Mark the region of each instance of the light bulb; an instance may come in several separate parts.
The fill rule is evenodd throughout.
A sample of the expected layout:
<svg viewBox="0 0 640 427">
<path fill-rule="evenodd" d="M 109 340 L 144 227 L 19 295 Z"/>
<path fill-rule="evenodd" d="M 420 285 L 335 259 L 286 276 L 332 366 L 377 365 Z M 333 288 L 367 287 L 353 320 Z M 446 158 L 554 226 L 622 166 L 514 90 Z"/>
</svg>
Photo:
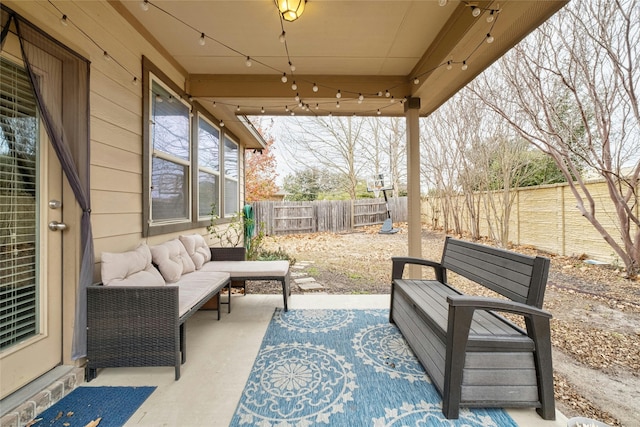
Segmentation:
<svg viewBox="0 0 640 427">
<path fill-rule="evenodd" d="M 162 95 L 156 94 L 155 99 L 157 103 L 162 103 L 163 101 L 162 97 L 160 96 Z"/>
<path fill-rule="evenodd" d="M 468 65 L 467 65 L 466 61 L 463 61 L 463 63 L 461 67 L 461 68 L 463 71 L 468 69 Z"/>
<path fill-rule="evenodd" d="M 298 90 L 296 89 L 298 88 L 296 83 L 294 80 L 291 87 L 292 90 Z"/>
<path fill-rule="evenodd" d="M 199 40 L 199 44 L 202 46 L 204 46 L 206 42 L 205 38 L 205 34 L 203 33 L 202 32 Z"/>
<path fill-rule="evenodd" d="M 289 63 L 290 69 L 293 73 L 296 69 L 295 65 L 293 65 L 290 61 Z"/>
<path fill-rule="evenodd" d="M 60 21 L 61 23 L 61 25 L 66 26 L 64 27 L 68 26 L 67 15 L 65 14 L 63 14 Z"/>
<path fill-rule="evenodd" d="M 212 103 L 213 108 L 216 108 L 217 106 L 216 102 L 214 100 Z"/>
<path fill-rule="evenodd" d="M 289 107 L 287 106 L 285 106 L 285 111 L 288 112 L 289 112 Z"/>
<path fill-rule="evenodd" d="M 452 65 L 451 61 L 448 61 L 447 64 L 447 70 L 451 70 L 452 69 Z"/>
<path fill-rule="evenodd" d="M 385 96 L 386 97 L 390 97 L 391 95 L 389 91 L 387 90 L 386 89 Z"/>
<path fill-rule="evenodd" d="M 283 76 L 281 77 L 281 81 L 284 83 L 286 83 L 288 79 L 285 72 L 284 74 L 283 72 Z"/>
<path fill-rule="evenodd" d="M 319 105 L 317 102 L 315 109 L 318 110 L 319 109 Z"/>
<path fill-rule="evenodd" d="M 111 59 L 111 58 L 107 52 L 105 50 L 103 53 L 103 57 L 105 61 L 110 61 Z"/>
<path fill-rule="evenodd" d="M 261 113 L 265 113 L 265 111 L 264 107 L 261 107 Z"/>
<path fill-rule="evenodd" d="M 302 101 L 299 101 L 298 103 L 298 107 L 303 107 L 303 105 Z"/>
<path fill-rule="evenodd" d="M 493 22 L 495 18 L 494 15 L 494 10 L 491 10 L 489 15 L 488 15 L 486 19 L 487 23 L 489 23 Z"/>
<path fill-rule="evenodd" d="M 446 6 L 448 2 L 448 0 L 439 0 L 438 2 L 439 6 Z"/>
<path fill-rule="evenodd" d="M 359 94 L 358 101 L 359 104 L 363 102 L 364 98 L 365 97 L 361 94 Z"/>
<path fill-rule="evenodd" d="M 149 7 L 148 0 L 143 0 L 140 4 L 140 8 L 144 11 L 148 11 Z"/>
<path fill-rule="evenodd" d="M 391 104 L 395 103 L 395 100 L 393 96 L 390 98 L 390 103 L 393 103 Z"/>
<path fill-rule="evenodd" d="M 245 63 L 247 67 L 251 67 L 252 65 L 252 61 L 250 57 L 248 56 L 247 55 L 246 61 Z"/>
<path fill-rule="evenodd" d="M 420 83 L 420 81 L 418 77 L 414 78 L 413 84 L 414 83 L 416 85 Z"/>
<path fill-rule="evenodd" d="M 340 108 L 340 103 L 338 100 L 336 103 L 336 108 Z"/>
<path fill-rule="evenodd" d="M 337 99 L 341 98 L 342 94 L 341 96 L 341 92 L 339 89 L 336 94 L 336 98 L 339 98 Z"/>
<path fill-rule="evenodd" d="M 295 99 L 296 102 L 300 101 L 300 98 L 298 93 L 297 93 L 294 99 Z"/>
<path fill-rule="evenodd" d="M 238 113 L 241 109 L 241 108 L 238 104 L 236 111 L 238 111 Z"/>
<path fill-rule="evenodd" d="M 491 34 L 487 34 L 486 41 L 486 42 L 490 44 L 494 42 L 495 39 L 494 38 Z"/>
<path fill-rule="evenodd" d="M 295 116 L 295 112 L 293 111 L 291 111 L 290 115 L 293 116 Z"/>
<path fill-rule="evenodd" d="M 471 6 L 472 10 L 472 16 L 477 17 L 481 14 L 481 9 L 475 6 Z"/>
<path fill-rule="evenodd" d="M 380 115 L 381 113 L 379 109 L 377 111 L 377 115 Z"/>
<path fill-rule="evenodd" d="M 221 126 L 219 127 L 224 127 L 225 125 L 223 121 L 221 120 L 219 124 Z"/>
<path fill-rule="evenodd" d="M 377 96 L 381 97 L 383 95 L 382 92 L 383 91 L 379 91 L 377 94 Z"/>
<path fill-rule="evenodd" d="M 137 77 L 134 76 L 132 82 L 133 85 L 137 85 L 138 84 L 138 80 Z"/>
<path fill-rule="evenodd" d="M 286 34 L 284 30 L 280 35 L 279 37 L 279 41 L 282 43 L 284 43 L 286 40 L 285 34 Z"/>
<path fill-rule="evenodd" d="M 314 83 L 312 88 L 313 92 L 318 92 L 319 89 L 317 85 L 315 84 L 317 83 Z"/>
</svg>

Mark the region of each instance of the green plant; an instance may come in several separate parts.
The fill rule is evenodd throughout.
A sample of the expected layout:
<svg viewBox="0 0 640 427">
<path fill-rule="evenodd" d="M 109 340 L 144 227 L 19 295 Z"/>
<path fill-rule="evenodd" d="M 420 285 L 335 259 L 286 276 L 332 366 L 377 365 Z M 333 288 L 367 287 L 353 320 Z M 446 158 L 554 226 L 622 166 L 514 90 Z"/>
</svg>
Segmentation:
<svg viewBox="0 0 640 427">
<path fill-rule="evenodd" d="M 256 260 L 288 260 L 291 265 L 295 265 L 296 259 L 288 254 L 288 253 L 281 248 L 278 249 L 274 251 L 260 250 L 257 254 Z"/>
<path fill-rule="evenodd" d="M 212 205 L 211 220 L 210 225 L 207 226 L 207 230 L 213 237 L 217 239 L 220 246 L 225 247 L 236 247 L 241 245 L 244 233 L 244 227 L 243 214 L 239 212 L 234 213 L 232 217 L 228 221 L 221 222 L 219 215 L 215 214 L 216 210 L 215 205 Z"/>
</svg>

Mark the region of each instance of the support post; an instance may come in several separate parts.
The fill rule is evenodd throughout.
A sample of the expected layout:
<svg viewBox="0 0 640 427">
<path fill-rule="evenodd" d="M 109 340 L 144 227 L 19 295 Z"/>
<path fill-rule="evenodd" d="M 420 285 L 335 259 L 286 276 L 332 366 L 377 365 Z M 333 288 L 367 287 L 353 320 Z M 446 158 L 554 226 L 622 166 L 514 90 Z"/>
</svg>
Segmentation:
<svg viewBox="0 0 640 427">
<path fill-rule="evenodd" d="M 422 257 L 421 244 L 421 202 L 420 179 L 420 147 L 419 120 L 420 98 L 409 97 L 404 105 L 404 109 L 406 120 L 407 150 L 407 185 L 408 219 L 408 255 L 414 257 Z M 413 265 L 408 267 L 411 277 L 419 277 L 420 271 L 420 266 Z"/>
</svg>

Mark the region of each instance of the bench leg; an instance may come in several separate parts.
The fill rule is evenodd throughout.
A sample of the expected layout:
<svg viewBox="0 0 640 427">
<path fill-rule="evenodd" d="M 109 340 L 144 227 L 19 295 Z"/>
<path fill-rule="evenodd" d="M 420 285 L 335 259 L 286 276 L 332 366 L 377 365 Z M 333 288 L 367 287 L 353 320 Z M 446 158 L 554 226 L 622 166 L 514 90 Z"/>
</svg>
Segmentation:
<svg viewBox="0 0 640 427">
<path fill-rule="evenodd" d="M 555 420 L 555 408 L 551 343 L 550 336 L 550 324 L 547 318 L 534 317 L 533 319 L 526 318 L 527 329 L 535 343 L 534 362 L 535 360 L 538 386 L 538 393 L 541 407 L 536 410 L 541 417 L 546 420 Z"/>
<path fill-rule="evenodd" d="M 471 323 L 473 315 L 473 310 L 466 307 L 461 307 L 449 306 L 445 368 L 445 372 L 443 396 L 443 413 L 447 419 L 455 419 L 459 418 L 459 409 L 461 398 L 461 394 L 462 374 L 466 356 L 466 347 Z"/>
<path fill-rule="evenodd" d="M 85 370 L 85 379 L 88 383 L 89 382 L 96 378 L 97 374 L 97 369 L 95 368 L 90 368 L 86 367 Z"/>
</svg>

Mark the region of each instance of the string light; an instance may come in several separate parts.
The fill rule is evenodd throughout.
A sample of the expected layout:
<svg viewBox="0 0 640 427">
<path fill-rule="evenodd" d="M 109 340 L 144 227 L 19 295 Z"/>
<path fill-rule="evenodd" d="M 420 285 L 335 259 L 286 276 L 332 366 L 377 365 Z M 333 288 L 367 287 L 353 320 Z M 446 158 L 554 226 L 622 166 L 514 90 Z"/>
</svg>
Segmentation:
<svg viewBox="0 0 640 427">
<path fill-rule="evenodd" d="M 263 113 L 264 115 L 265 111 L 264 107 L 261 107 L 261 113 Z"/>
<path fill-rule="evenodd" d="M 218 107 L 217 106 L 216 102 L 214 101 L 213 100 L 212 107 L 214 108 Z"/>
<path fill-rule="evenodd" d="M 336 104 L 336 108 L 340 108 L 340 101 L 337 101 Z"/>
<path fill-rule="evenodd" d="M 381 115 L 381 112 L 379 108 L 377 111 L 377 115 Z"/>
<path fill-rule="evenodd" d="M 300 98 L 298 93 L 297 93 L 294 99 L 296 100 L 294 101 L 298 101 L 296 102 L 300 101 Z"/>
<path fill-rule="evenodd" d="M 237 112 L 238 110 L 238 113 L 241 109 L 242 108 L 238 105 L 236 109 Z"/>
<path fill-rule="evenodd" d="M 478 17 L 485 11 L 489 12 L 486 17 L 486 23 L 493 23 L 497 20 L 500 9 L 495 9 L 483 8 L 469 2 L 464 1 L 465 5 L 471 8 L 471 12 L 474 17 Z M 151 5 L 166 13 L 170 16 L 195 30 L 197 29 L 192 27 L 187 23 L 182 21 L 153 3 L 149 0 L 143 0 L 138 3 L 143 11 L 147 11 Z M 131 83 L 136 86 L 139 79 L 122 65 L 108 54 L 106 50 L 103 50 L 103 58 L 107 61 L 113 61 L 132 76 Z M 61 20 L 60 18 L 61 25 L 66 26 L 70 23 L 75 26 L 75 24 L 53 4 L 51 0 L 47 1 L 60 12 Z M 420 83 L 420 77 L 430 72 L 443 65 L 442 63 L 434 68 L 414 77 L 413 81 L 416 85 Z M 481 42 L 493 43 L 495 39 L 489 31 Z M 467 70 L 469 57 L 475 53 L 474 49 L 471 54 L 462 63 L 461 70 Z M 205 45 L 207 36 L 203 31 L 198 41 L 200 45 Z M 237 53 L 242 55 L 241 52 L 217 40 L 212 39 L 223 46 Z M 250 56 L 245 55 L 246 60 L 245 63 L 247 67 L 251 67 L 254 61 Z M 279 37 L 280 42 L 286 43 L 286 33 L 283 29 Z M 387 98 L 391 98 L 391 103 L 396 102 L 387 88 L 384 93 Z M 450 60 L 446 62 L 446 68 L 451 71 L 454 61 Z M 296 69 L 291 60 L 288 60 L 289 68 L 293 73 Z M 281 82 L 285 83 L 289 80 L 285 71 L 281 78 Z M 360 105 L 364 100 L 364 96 L 359 92 L 357 100 Z M 319 92 L 319 87 L 315 81 L 312 87 L 313 92 Z M 448 4 L 448 0 L 438 0 L 439 6 L 444 6 Z M 337 89 L 336 98 L 341 99 L 341 89 Z M 100 48 L 98 43 L 85 34 L 85 36 Z M 258 61 L 258 63 L 274 70 L 277 69 Z M 297 85 L 295 80 L 292 85 L 292 90 L 297 90 Z M 380 91 L 376 93 L 380 97 L 384 92 Z M 217 107 L 215 100 L 212 103 L 213 108 Z M 260 111 L 265 112 L 264 107 L 260 107 Z M 161 96 L 157 102 L 163 102 Z M 339 101 L 335 107 L 340 108 Z M 316 104 L 316 109 L 319 109 L 319 104 Z M 237 106 L 239 112 L 241 106 Z M 301 106 L 305 105 L 300 101 Z"/>
<path fill-rule="evenodd" d="M 160 96 L 162 95 L 157 94 L 155 97 L 155 101 L 158 103 L 162 103 L 163 101 L 162 97 Z"/>
<path fill-rule="evenodd" d="M 221 120 L 219 124 L 219 125 L 221 128 L 225 126 L 224 121 Z"/>
</svg>

